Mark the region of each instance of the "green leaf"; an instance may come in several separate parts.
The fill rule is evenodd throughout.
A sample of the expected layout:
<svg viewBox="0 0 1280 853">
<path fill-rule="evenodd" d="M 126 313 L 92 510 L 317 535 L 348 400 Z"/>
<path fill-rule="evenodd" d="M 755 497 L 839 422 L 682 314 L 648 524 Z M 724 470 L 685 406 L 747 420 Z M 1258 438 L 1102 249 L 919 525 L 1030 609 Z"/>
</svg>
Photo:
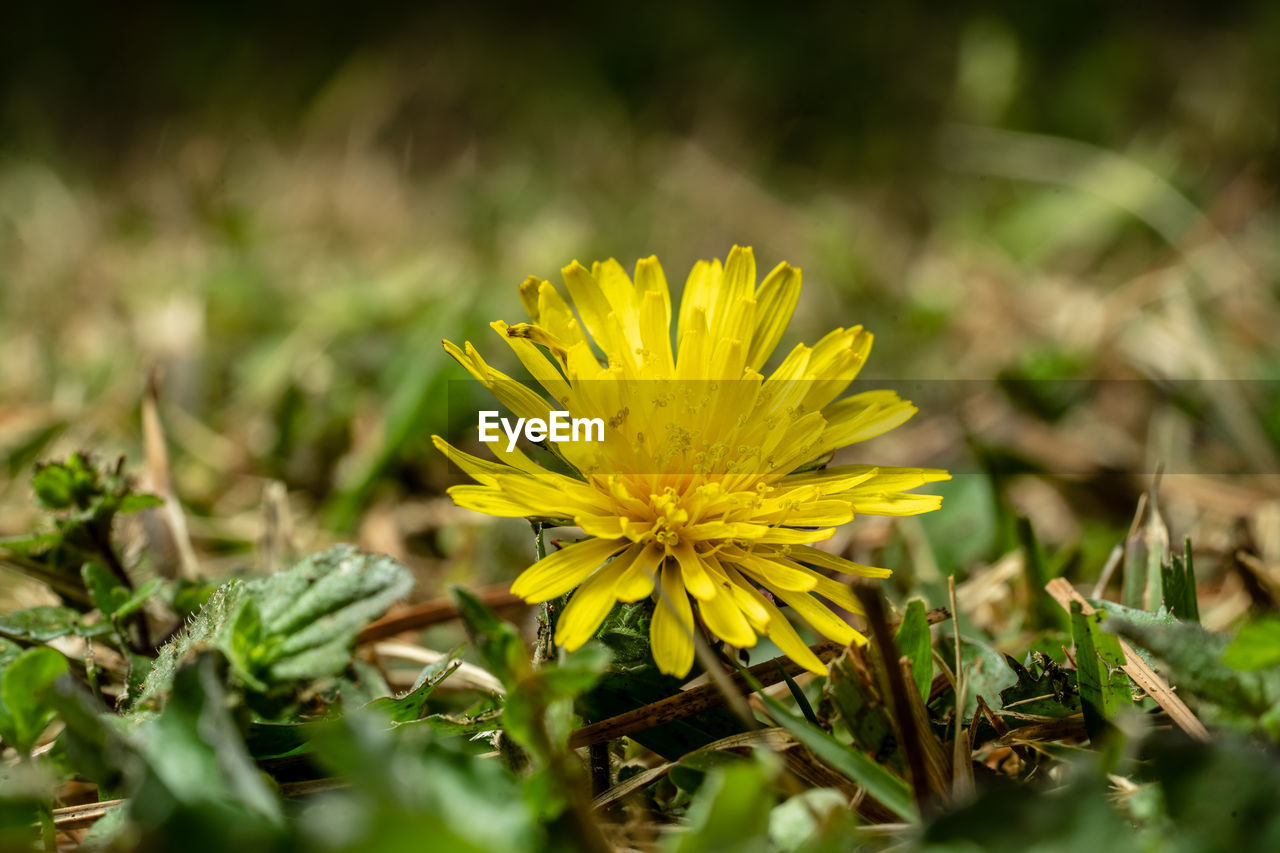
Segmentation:
<svg viewBox="0 0 1280 853">
<path fill-rule="evenodd" d="M 39 467 L 32 479 L 32 486 L 38 501 L 45 509 L 57 511 L 70 508 L 77 499 L 77 476 L 67 465 L 56 463 Z"/>
<path fill-rule="evenodd" d="M 495 730 L 499 728 L 501 715 L 501 711 L 492 711 L 472 717 L 461 717 L 445 714 L 432 714 L 418 719 L 392 724 L 397 727 L 406 726 L 423 726 L 443 735 L 455 735 L 472 736 L 482 732 Z"/>
<path fill-rule="evenodd" d="M 497 761 L 476 760 L 469 745 L 440 738 L 422 721 L 387 729 L 384 718 L 358 710 L 317 726 L 312 742 L 318 758 L 328 773 L 350 780 L 350 787 L 337 797 L 317 802 L 301 823 L 310 850 L 391 851 L 415 849 L 486 853 L 493 850 L 508 853 L 578 849 L 566 840 L 549 844 L 547 834 L 555 830 L 535 820 L 523 795 L 529 783 L 517 779 Z"/>
<path fill-rule="evenodd" d="M 57 638 L 74 634 L 87 637 L 94 637 L 111 633 L 111 626 L 106 624 L 86 626 L 81 623 L 79 614 L 70 608 L 58 606 L 37 606 L 0 616 L 0 636 L 20 642 L 43 644 Z"/>
<path fill-rule="evenodd" d="M 144 762 L 143 778 L 139 781 L 140 793 L 129 801 L 132 818 L 144 828 L 175 833 L 190 833 L 192 820 L 209 831 L 256 840 L 259 846 L 270 849 L 265 840 L 274 836 L 283 825 L 283 805 L 249 755 L 231 712 L 231 698 L 227 695 L 219 657 L 205 653 L 177 672 L 165 710 L 130 731 L 129 742 Z M 234 829 L 214 826 L 226 821 L 234 822 Z M 159 847 L 169 847 L 179 839 L 173 837 Z M 172 817 L 176 811 L 183 819 Z"/>
<path fill-rule="evenodd" d="M 833 702 L 840 713 L 840 719 L 853 739 L 855 747 L 867 753 L 879 764 L 888 764 L 900 772 L 905 772 L 905 766 L 893 723 L 886 706 L 877 689 L 865 681 L 848 656 L 840 656 L 834 663 L 828 685 Z M 866 675 L 871 682 L 875 680 L 868 671 Z"/>
<path fill-rule="evenodd" d="M 574 699 L 594 686 L 610 664 L 611 657 L 609 651 L 598 643 L 592 642 L 568 654 L 554 665 L 542 667 L 535 674 L 546 701 L 554 701 L 562 699 Z"/>
<path fill-rule="evenodd" d="M 128 514 L 147 509 L 158 507 L 164 505 L 164 500 L 156 495 L 148 494 L 129 493 L 121 498 L 116 511 L 120 514 Z"/>
<path fill-rule="evenodd" d="M 143 607 L 147 601 L 162 591 L 166 584 L 165 579 L 158 577 L 153 577 L 136 588 L 125 602 L 116 610 L 115 615 L 117 619 L 125 619 L 132 615 Z"/>
<path fill-rule="evenodd" d="M 1199 611 L 1190 539 L 1184 540 L 1184 555 L 1172 555 L 1170 561 L 1161 566 L 1163 589 L 1163 604 L 1179 618 L 1199 622 Z"/>
<path fill-rule="evenodd" d="M 907 656 L 912 661 L 912 677 L 922 698 L 927 700 L 933 680 L 932 639 L 925 606 L 923 601 L 916 599 L 909 602 L 895 636 L 895 642 L 901 655 Z"/>
<path fill-rule="evenodd" d="M 1164 577 L 1163 566 L 1169 562 L 1169 532 L 1161 515 L 1153 502 L 1147 505 L 1145 522 L 1128 539 L 1125 546 L 1123 588 L 1123 605 L 1137 609 L 1156 610 L 1164 599 L 1163 581 Z"/>
<path fill-rule="evenodd" d="M 966 722 L 971 720 L 977 708 L 977 700 L 980 695 L 988 704 L 994 707 L 1001 692 L 1017 683 L 1017 676 L 1010 668 L 1006 656 L 984 643 L 961 636 L 961 664 L 967 684 L 963 716 Z M 954 650 L 954 636 L 942 636 L 938 648 L 941 655 L 955 671 Z"/>
<path fill-rule="evenodd" d="M 135 709 L 164 695 L 180 662 L 202 646 L 217 646 L 231 662 L 237 679 L 257 693 L 290 688 L 297 682 L 333 675 L 344 669 L 350 661 L 350 648 L 360 630 L 408 592 L 412 585 L 411 573 L 388 556 L 363 554 L 350 545 L 341 545 L 308 557 L 284 572 L 246 582 L 233 581 L 219 588 L 183 631 L 162 648 L 138 698 L 129 705 Z"/>
<path fill-rule="evenodd" d="M 516 683 L 529 667 L 526 651 L 515 626 L 501 619 L 469 591 L 459 586 L 452 586 L 450 591 L 468 633 L 486 668 L 508 687 Z"/>
<path fill-rule="evenodd" d="M 413 580 L 408 570 L 386 555 L 363 554 L 351 545 L 340 545 L 308 557 L 289 570 L 246 583 L 247 592 L 259 606 L 264 633 L 270 638 L 269 669 L 272 677 L 297 679 L 324 676 L 341 669 L 348 656 L 344 653 L 360 630 L 411 589 Z M 331 654 L 336 648 L 344 652 L 336 656 Z"/>
<path fill-rule="evenodd" d="M 450 656 L 424 669 L 413 687 L 399 698 L 385 697 L 370 702 L 365 707 L 385 714 L 394 722 L 408 722 L 422 718 L 429 698 L 436 688 L 461 665 Z"/>
<path fill-rule="evenodd" d="M 618 672 L 644 669 L 652 666 L 652 655 L 649 638 L 650 626 L 654 605 L 650 598 L 639 602 L 617 604 L 610 612 L 595 635 L 612 653 L 611 671 Z"/>
<path fill-rule="evenodd" d="M 65 726 L 59 737 L 72 766 L 78 774 L 96 783 L 105 792 L 118 786 L 123 773 L 121 761 L 123 747 L 120 735 L 107 724 L 118 720 L 100 701 L 89 695 L 82 685 L 70 678 L 62 678 L 45 694 L 47 700 Z"/>
<path fill-rule="evenodd" d="M 763 769 L 753 761 L 727 759 L 733 762 L 714 768 L 700 789 L 689 809 L 687 831 L 674 835 L 666 848 L 673 853 L 712 853 L 716 851 L 735 851 L 767 853 L 771 848 L 768 837 L 769 817 L 777 799 L 770 793 Z M 713 757 L 721 761 L 726 760 L 723 755 L 717 754 Z"/>
<path fill-rule="evenodd" d="M 69 668 L 66 658 L 56 650 L 42 647 L 28 650 L 17 657 L 0 675 L 0 736 L 21 753 L 27 753 L 56 715 L 56 710 L 43 699 L 58 677 L 67 673 Z"/>
<path fill-rule="evenodd" d="M 1121 670 L 1126 661 L 1117 638 L 1100 627 L 1101 621 L 1107 617 L 1104 610 L 1085 615 L 1081 603 L 1073 601 L 1071 605 L 1072 636 L 1076 647 L 1077 682 L 1086 725 L 1091 741 L 1096 743 L 1109 728 L 1111 721 L 1120 708 L 1133 703 L 1128 678 Z"/>
<path fill-rule="evenodd" d="M 866 789 L 869 794 L 904 820 L 914 822 L 919 818 L 910 788 L 906 782 L 869 758 L 858 749 L 844 746 L 822 729 L 792 714 L 777 701 L 761 691 L 756 693 L 773 719 L 825 763 Z"/>
<path fill-rule="evenodd" d="M 7 667 L 22 654 L 23 648 L 17 644 L 0 636 L 0 671 Z"/>
<path fill-rule="evenodd" d="M 1031 601 L 1028 616 L 1029 626 L 1035 629 L 1066 628 L 1066 618 L 1061 608 L 1046 590 L 1046 586 L 1053 576 L 1046 562 L 1029 519 L 1019 516 L 1016 521 L 1016 531 L 1024 556 L 1024 569 Z"/>
<path fill-rule="evenodd" d="M 160 649 L 140 691 L 131 691 L 125 698 L 125 705 L 131 711 L 138 711 L 153 703 L 158 703 L 169 691 L 181 663 L 189 656 L 202 648 L 213 646 L 219 635 L 233 618 L 237 617 L 247 595 L 246 586 L 242 581 L 232 581 L 215 590 L 204 607 L 188 622 L 184 628 Z"/>
<path fill-rule="evenodd" d="M 1236 637 L 1227 648 L 1222 661 L 1234 669 L 1244 671 L 1262 670 L 1280 665 L 1280 618 L 1273 616 L 1262 616 L 1241 628 Z"/>
<path fill-rule="evenodd" d="M 1036 652 L 1029 655 L 1029 666 L 1025 667 L 1012 658 L 1006 658 L 1006 662 L 1018 678 L 1017 684 L 1000 691 L 1000 709 L 1010 708 L 1022 714 L 1059 718 L 1081 713 L 1079 694 L 1075 673 L 1064 669 L 1056 662 L 1042 653 Z M 1022 721 L 1012 717 L 1006 717 L 1006 721 L 1012 728 L 1021 725 Z"/>
<path fill-rule="evenodd" d="M 130 590 L 116 575 L 97 562 L 86 562 L 81 569 L 81 575 L 95 607 L 102 613 L 103 617 L 109 620 L 130 598 Z"/>
<path fill-rule="evenodd" d="M 1260 720 L 1280 702 L 1280 671 L 1273 667 L 1255 671 L 1239 671 L 1223 661 L 1230 642 L 1227 637 L 1209 632 L 1196 623 L 1178 620 L 1168 625 L 1141 625 L 1114 618 L 1107 626 L 1123 636 L 1135 645 L 1148 650 L 1163 662 L 1166 676 L 1174 687 L 1191 693 L 1228 711 L 1255 720 Z"/>
<path fill-rule="evenodd" d="M 975 562 L 990 556 L 1001 530 L 996 511 L 998 501 L 988 476 L 964 475 L 949 481 L 930 484 L 929 493 L 942 496 L 947 511 L 926 514 L 918 517 L 918 522 L 924 530 L 940 570 L 945 575 L 954 574 Z"/>
<path fill-rule="evenodd" d="M 310 735 L 318 724 L 314 722 L 288 723 L 274 723 L 254 722 L 249 727 L 245 737 L 245 746 L 256 762 L 306 753 L 310 751 L 309 739 Z"/>
</svg>

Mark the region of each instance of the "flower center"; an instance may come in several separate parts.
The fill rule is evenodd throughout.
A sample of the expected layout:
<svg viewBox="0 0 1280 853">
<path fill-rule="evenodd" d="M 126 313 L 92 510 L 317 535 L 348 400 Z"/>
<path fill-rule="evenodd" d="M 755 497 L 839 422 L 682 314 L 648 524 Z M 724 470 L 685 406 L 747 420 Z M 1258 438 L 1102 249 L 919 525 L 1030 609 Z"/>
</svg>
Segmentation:
<svg viewBox="0 0 1280 853">
<path fill-rule="evenodd" d="M 662 494 L 651 495 L 649 505 L 655 517 L 647 534 L 664 546 L 676 546 L 680 540 L 680 532 L 689 519 L 689 511 L 684 508 L 682 498 L 674 488 L 667 487 Z"/>
</svg>

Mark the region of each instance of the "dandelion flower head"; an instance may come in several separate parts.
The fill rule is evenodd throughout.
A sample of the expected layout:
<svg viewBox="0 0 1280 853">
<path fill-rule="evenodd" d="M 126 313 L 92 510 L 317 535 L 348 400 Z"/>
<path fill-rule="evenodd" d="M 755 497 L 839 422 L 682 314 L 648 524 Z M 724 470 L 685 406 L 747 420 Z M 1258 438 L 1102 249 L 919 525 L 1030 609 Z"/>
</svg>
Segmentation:
<svg viewBox="0 0 1280 853">
<path fill-rule="evenodd" d="M 874 390 L 841 397 L 868 358 L 873 336 L 860 326 L 836 329 L 811 346 L 799 344 L 766 373 L 765 369 L 800 299 L 801 270 L 781 262 L 759 284 L 752 249 L 734 246 L 726 261 L 699 261 L 689 274 L 677 312 L 662 268 L 655 256 L 638 261 L 632 278 L 615 259 L 585 267 L 575 261 L 562 270 L 570 302 L 550 282 L 531 277 L 519 289 L 530 323 L 492 323 L 540 387 L 528 387 L 490 366 L 470 343 L 444 347 L 516 417 L 546 419 L 553 410 L 605 421 L 604 440 L 544 442 L 560 461 L 555 472 L 502 440 L 491 444 L 495 461 L 471 456 L 434 437 L 435 443 L 476 482 L 448 490 L 457 505 L 496 516 L 570 520 L 588 535 L 536 562 L 518 577 L 511 590 L 531 603 L 574 593 L 558 618 L 555 641 L 573 651 L 593 636 L 615 603 L 655 599 L 649 639 L 659 669 L 681 677 L 693 667 L 695 630 L 737 648 L 751 648 L 764 635 L 796 662 L 819 674 L 826 670 L 778 606 L 787 605 L 817 633 L 845 645 L 864 638 L 832 608 L 861 612 L 850 586 L 831 575 L 885 578 L 890 571 L 855 563 L 813 546 L 859 514 L 910 516 L 938 508 L 942 498 L 908 491 L 950 475 L 935 469 L 818 464 L 840 448 L 875 437 L 905 422 L 917 409 L 892 391 Z"/>
</svg>

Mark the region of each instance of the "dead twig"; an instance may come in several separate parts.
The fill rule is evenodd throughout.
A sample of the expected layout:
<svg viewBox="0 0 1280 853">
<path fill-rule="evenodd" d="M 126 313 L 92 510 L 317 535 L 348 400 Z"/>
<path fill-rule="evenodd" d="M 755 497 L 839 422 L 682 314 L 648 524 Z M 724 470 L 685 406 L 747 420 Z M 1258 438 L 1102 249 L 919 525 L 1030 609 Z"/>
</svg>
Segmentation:
<svg viewBox="0 0 1280 853">
<path fill-rule="evenodd" d="M 459 614 L 455 603 L 449 598 L 441 598 L 400 609 L 368 625 L 358 634 L 356 644 L 360 645 L 378 641 L 409 631 L 421 629 L 457 618 Z M 510 593 L 506 584 L 478 589 L 475 594 L 486 606 L 497 611 L 521 610 L 528 606 L 522 599 Z"/>
</svg>

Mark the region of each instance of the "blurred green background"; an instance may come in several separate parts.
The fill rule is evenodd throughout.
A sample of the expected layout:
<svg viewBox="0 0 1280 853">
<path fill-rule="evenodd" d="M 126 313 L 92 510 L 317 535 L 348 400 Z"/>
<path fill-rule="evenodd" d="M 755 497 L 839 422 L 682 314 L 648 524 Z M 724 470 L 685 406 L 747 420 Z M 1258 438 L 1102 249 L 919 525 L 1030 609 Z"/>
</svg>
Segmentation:
<svg viewBox="0 0 1280 853">
<path fill-rule="evenodd" d="M 263 532 L 266 483 L 284 482 L 299 546 L 341 536 L 402 556 L 421 573 L 425 597 L 444 579 L 505 579 L 530 560 L 527 532 L 458 511 L 440 493 L 453 476 L 428 443 L 433 430 L 459 438 L 474 415 L 447 405 L 447 386 L 464 375 L 441 351 L 441 338 L 475 340 L 495 363 L 510 364 L 486 323 L 520 318 L 516 286 L 529 273 L 554 280 L 567 261 L 659 255 L 674 284 L 695 260 L 751 244 L 765 269 L 784 259 L 805 268 L 806 291 L 784 347 L 860 322 L 878 335 L 867 374 L 887 380 L 991 380 L 954 407 L 925 409 L 909 426 L 856 451 L 856 458 L 984 472 L 947 485 L 948 510 L 907 526 L 861 525 L 839 547 L 886 561 L 899 548 L 923 575 L 996 558 L 1010 545 L 1012 513 L 1029 514 L 1048 543 L 1080 546 L 1085 573 L 1096 573 L 1158 461 L 1181 473 L 1164 482 L 1171 527 L 1219 556 L 1250 535 L 1273 565 L 1280 548 L 1277 379 L 1280 269 L 1280 7 L 1273 3 L 812 4 L 801 8 L 725 2 L 617 10 L 595 4 L 419 4 L 78 3 L 8 8 L 0 44 L 0 536 L 32 524 L 28 478 L 32 462 L 84 447 L 145 470 L 139 406 L 154 369 L 173 481 L 208 569 L 241 567 Z M 1041 399 L 1059 379 L 1128 380 L 1081 399 Z M 1174 392 L 1163 381 L 1241 378 Z"/>
</svg>

